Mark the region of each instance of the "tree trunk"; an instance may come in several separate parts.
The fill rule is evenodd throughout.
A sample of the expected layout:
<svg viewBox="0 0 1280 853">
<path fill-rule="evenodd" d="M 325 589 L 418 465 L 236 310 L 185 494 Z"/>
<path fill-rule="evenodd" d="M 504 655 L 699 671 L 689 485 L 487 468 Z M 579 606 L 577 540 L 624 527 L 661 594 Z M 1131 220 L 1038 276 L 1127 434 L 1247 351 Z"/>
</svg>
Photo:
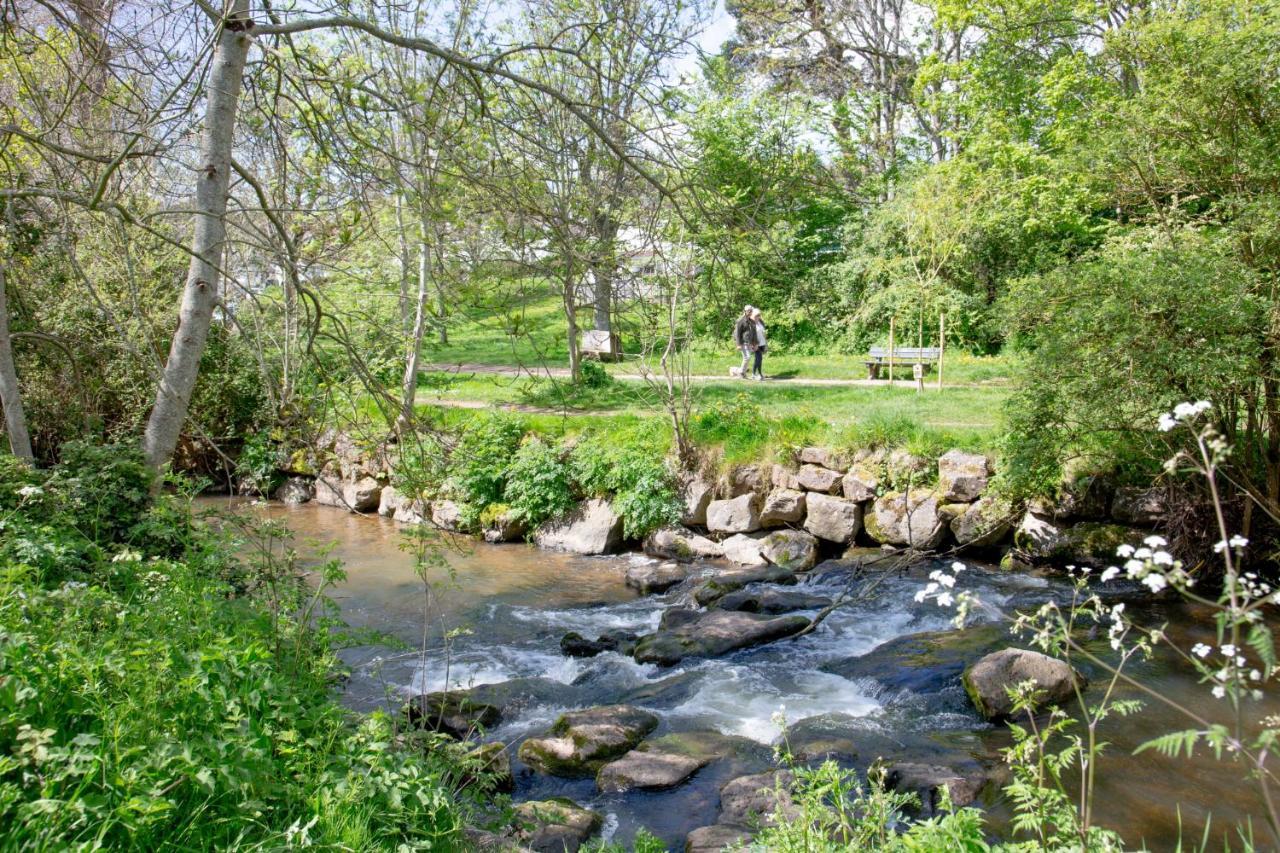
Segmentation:
<svg viewBox="0 0 1280 853">
<path fill-rule="evenodd" d="M 191 260 L 180 308 L 179 320 L 145 432 L 143 447 L 148 464 L 157 469 L 166 464 L 175 450 L 186 417 L 220 290 L 220 269 L 226 235 L 225 219 L 238 98 L 242 86 L 245 64 L 252 40 L 247 0 L 234 0 L 223 23 L 209 76 L 207 105 L 200 150 L 200 164 L 195 193 L 195 218 Z"/>
<path fill-rule="evenodd" d="M 33 461 L 34 457 L 26 421 L 12 349 L 8 321 L 6 283 L 5 279 L 6 269 L 4 263 L 0 263 L 0 403 L 3 409 L 10 447 L 14 457 Z"/>
<path fill-rule="evenodd" d="M 408 236 L 403 215 L 403 200 L 401 192 L 397 192 L 395 198 L 395 213 L 399 244 L 400 286 L 398 303 L 401 325 L 406 334 L 412 333 L 413 317 L 410 310 L 410 275 L 409 271 L 410 255 Z"/>
<path fill-rule="evenodd" d="M 573 274 L 571 270 L 563 281 L 563 304 L 567 325 L 567 336 L 571 383 L 577 384 L 580 379 L 580 363 L 581 359 L 578 338 L 578 330 L 576 318 L 576 301 L 574 295 L 576 286 Z"/>
<path fill-rule="evenodd" d="M 593 280 L 594 330 L 611 332 L 611 321 L 614 274 L 617 253 L 616 246 L 617 224 L 609 214 L 601 214 L 597 219 L 595 230 L 596 244 L 595 258 L 591 266 Z"/>
<path fill-rule="evenodd" d="M 401 409 L 396 425 L 397 432 L 403 433 L 411 427 L 414 416 L 414 405 L 416 397 L 420 351 L 426 327 L 428 295 L 430 290 L 430 257 L 427 239 L 427 223 L 425 215 L 421 219 L 422 231 L 421 235 L 417 297 L 413 326 L 407 352 L 405 370 L 402 383 Z"/>
</svg>

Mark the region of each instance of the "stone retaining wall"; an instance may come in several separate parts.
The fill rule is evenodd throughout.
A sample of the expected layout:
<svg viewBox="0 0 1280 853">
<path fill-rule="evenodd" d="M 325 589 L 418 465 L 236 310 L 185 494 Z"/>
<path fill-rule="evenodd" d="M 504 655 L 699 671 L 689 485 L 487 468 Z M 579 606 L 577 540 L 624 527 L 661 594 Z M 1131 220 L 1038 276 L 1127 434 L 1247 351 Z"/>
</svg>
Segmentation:
<svg viewBox="0 0 1280 853">
<path fill-rule="evenodd" d="M 954 449 L 933 461 L 901 450 L 846 453 L 829 448 L 807 447 L 798 451 L 790 464 L 740 464 L 713 481 L 691 472 L 681 477 L 680 488 L 684 508 L 681 526 L 653 532 L 643 544 L 647 553 L 667 559 L 725 558 L 745 566 L 770 562 L 771 553 L 785 551 L 790 559 L 807 559 L 805 552 L 869 544 L 932 551 L 956 546 L 987 550 L 1009 547 L 1007 563 L 1101 565 L 1112 560 L 1120 543 L 1137 542 L 1166 515 L 1163 494 L 1159 489 L 1112 488 L 1100 477 L 1077 480 L 1058 500 L 1017 507 L 990 492 L 995 467 L 987 456 Z M 461 531 L 463 514 L 455 501 L 412 499 L 390 486 L 395 448 L 363 446 L 343 433 L 329 433 L 318 452 L 323 463 L 316 477 L 292 475 L 274 496 L 292 504 L 308 500 L 357 512 L 376 513 L 402 523 L 430 523 L 440 530 Z M 587 554 L 609 553 L 624 547 L 620 518 L 606 500 L 594 499 L 532 531 L 508 517 L 493 518 L 480 533 L 490 543 L 532 538 L 539 546 Z M 770 533 L 792 530 L 784 544 Z"/>
</svg>

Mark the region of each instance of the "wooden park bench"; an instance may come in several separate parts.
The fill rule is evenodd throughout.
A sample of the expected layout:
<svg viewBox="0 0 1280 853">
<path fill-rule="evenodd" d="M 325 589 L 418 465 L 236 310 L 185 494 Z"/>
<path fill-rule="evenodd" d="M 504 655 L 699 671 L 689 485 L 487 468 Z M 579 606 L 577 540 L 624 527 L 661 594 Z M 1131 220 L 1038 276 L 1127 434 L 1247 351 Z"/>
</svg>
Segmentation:
<svg viewBox="0 0 1280 853">
<path fill-rule="evenodd" d="M 579 349 L 582 355 L 588 357 L 593 356 L 601 361 L 620 361 L 622 357 L 622 346 L 619 336 L 606 331 L 592 330 L 587 330 L 582 332 Z"/>
<path fill-rule="evenodd" d="M 940 349 L 935 347 L 919 348 L 905 347 L 903 348 L 894 348 L 892 362 L 896 366 L 901 366 L 909 370 L 911 365 L 920 364 L 926 374 L 939 359 L 941 354 Z M 879 347 L 872 347 L 865 361 L 868 371 L 868 378 L 875 380 L 880 378 L 881 367 L 890 364 L 890 350 Z"/>
</svg>

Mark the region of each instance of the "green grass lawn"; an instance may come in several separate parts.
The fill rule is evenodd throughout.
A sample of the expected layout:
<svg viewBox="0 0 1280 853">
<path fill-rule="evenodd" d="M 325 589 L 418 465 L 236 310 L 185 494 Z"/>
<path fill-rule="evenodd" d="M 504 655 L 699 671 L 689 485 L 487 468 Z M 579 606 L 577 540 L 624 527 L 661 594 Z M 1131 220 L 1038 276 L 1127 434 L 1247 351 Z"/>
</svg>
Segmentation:
<svg viewBox="0 0 1280 853">
<path fill-rule="evenodd" d="M 561 305 L 556 297 L 541 292 L 472 307 L 455 315 L 450 325 L 448 346 L 432 341 L 423 346 L 423 359 L 429 363 L 504 365 L 563 368 L 568 366 L 567 338 Z M 765 372 L 773 377 L 803 379 L 862 379 L 867 377 L 861 354 L 804 354 L 788 352 L 785 344 L 772 345 L 765 361 Z M 1016 359 L 1010 355 L 974 356 L 957 348 L 945 356 L 944 381 L 962 384 L 1007 384 L 1016 367 Z M 700 340 L 691 353 L 690 371 L 696 375 L 727 377 L 729 366 L 739 364 L 739 356 L 728 339 L 721 344 Z M 643 358 L 635 354 L 637 325 L 622 315 L 623 347 L 632 353 L 623 363 L 607 365 L 612 373 L 639 373 Z M 905 364 L 899 378 L 910 376 L 910 366 Z"/>
</svg>

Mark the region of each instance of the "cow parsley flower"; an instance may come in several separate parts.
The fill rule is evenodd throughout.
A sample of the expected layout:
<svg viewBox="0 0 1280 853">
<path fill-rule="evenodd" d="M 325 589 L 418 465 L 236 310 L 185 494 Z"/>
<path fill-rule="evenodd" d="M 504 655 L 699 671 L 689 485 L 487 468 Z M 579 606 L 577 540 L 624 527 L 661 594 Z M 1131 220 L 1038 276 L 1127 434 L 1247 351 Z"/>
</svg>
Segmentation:
<svg viewBox="0 0 1280 853">
<path fill-rule="evenodd" d="M 1192 649 L 1192 654 L 1202 659 L 1208 656 L 1212 649 L 1210 646 L 1204 643 L 1197 643 Z"/>
<path fill-rule="evenodd" d="M 1108 582 L 1116 577 L 1120 574 L 1120 570 L 1118 567 L 1112 566 L 1103 571 L 1100 577 L 1100 581 L 1104 583 Z"/>
</svg>

